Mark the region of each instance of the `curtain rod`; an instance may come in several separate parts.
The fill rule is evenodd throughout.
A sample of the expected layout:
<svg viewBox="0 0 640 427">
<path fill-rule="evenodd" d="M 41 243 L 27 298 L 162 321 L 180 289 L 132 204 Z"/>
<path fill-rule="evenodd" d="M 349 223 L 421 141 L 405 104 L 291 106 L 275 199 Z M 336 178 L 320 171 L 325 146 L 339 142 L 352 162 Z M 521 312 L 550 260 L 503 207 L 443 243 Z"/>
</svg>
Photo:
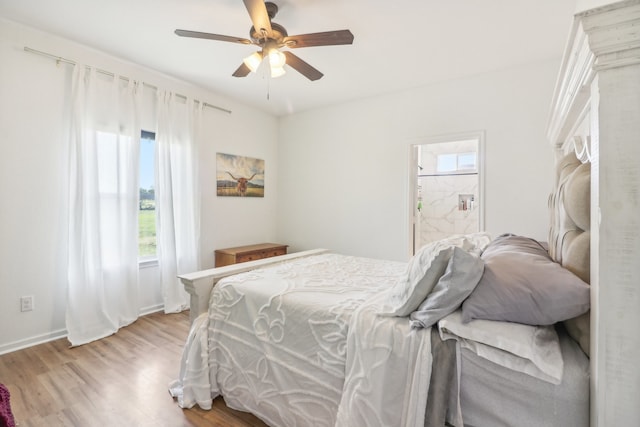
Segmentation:
<svg viewBox="0 0 640 427">
<path fill-rule="evenodd" d="M 30 48 L 31 47 L 24 46 L 24 51 L 35 54 L 47 57 L 53 59 L 58 63 L 64 63 L 74 65 L 78 64 L 75 61 L 58 56 L 45 52 Z M 212 108 L 231 114 L 232 112 L 231 110 L 201 101 L 196 100 L 194 101 L 199 102 L 204 106 Z M 95 68 L 96 72 L 112 77 L 115 77 L 115 73 L 111 72 L 97 68 Z M 141 82 L 146 86 L 156 90 L 159 88 L 149 83 Z M 186 100 L 187 98 L 185 95 L 177 94 L 175 95 Z M 123 76 L 119 76 L 123 80 L 127 81 L 131 80 L 127 77 Z"/>
</svg>

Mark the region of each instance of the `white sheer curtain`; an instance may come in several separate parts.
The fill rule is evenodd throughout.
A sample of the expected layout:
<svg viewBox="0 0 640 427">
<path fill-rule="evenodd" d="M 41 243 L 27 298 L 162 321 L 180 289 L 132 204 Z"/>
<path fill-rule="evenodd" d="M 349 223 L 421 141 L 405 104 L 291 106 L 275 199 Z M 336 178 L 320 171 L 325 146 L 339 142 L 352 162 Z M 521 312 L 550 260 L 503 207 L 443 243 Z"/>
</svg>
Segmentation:
<svg viewBox="0 0 640 427">
<path fill-rule="evenodd" d="M 159 260 L 165 313 L 177 312 L 188 308 L 188 297 L 176 275 L 197 271 L 199 267 L 199 235 L 200 217 L 199 194 L 197 182 L 197 139 L 201 118 L 202 104 L 191 99 L 178 98 L 174 93 L 159 89 L 157 93 L 156 170 L 156 190 L 157 251 Z"/>
<path fill-rule="evenodd" d="M 143 86 L 136 82 L 102 74 L 79 64 L 74 67 L 72 85 L 72 112 L 69 148 L 69 236 L 68 295 L 66 317 L 68 338 L 72 345 L 80 345 L 112 334 L 138 317 L 139 311 L 138 268 L 138 175 L 140 130 L 138 108 Z"/>
</svg>

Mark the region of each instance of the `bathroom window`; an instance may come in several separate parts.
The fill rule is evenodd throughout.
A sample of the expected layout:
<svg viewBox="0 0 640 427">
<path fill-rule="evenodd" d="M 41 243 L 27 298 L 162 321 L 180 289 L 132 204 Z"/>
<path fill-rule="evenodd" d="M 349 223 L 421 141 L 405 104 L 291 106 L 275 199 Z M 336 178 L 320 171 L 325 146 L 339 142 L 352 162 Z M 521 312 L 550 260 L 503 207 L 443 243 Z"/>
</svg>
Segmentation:
<svg viewBox="0 0 640 427">
<path fill-rule="evenodd" d="M 437 156 L 437 172 L 440 173 L 453 172 L 457 170 L 457 154 L 453 153 L 454 154 L 441 154 Z"/>
<path fill-rule="evenodd" d="M 437 157 L 437 164 L 436 169 L 437 173 L 473 172 L 477 170 L 477 152 L 469 152 L 467 153 L 455 153 L 439 154 Z"/>
<path fill-rule="evenodd" d="M 477 152 L 470 152 L 468 153 L 459 153 L 457 156 L 457 171 L 477 171 Z"/>
</svg>

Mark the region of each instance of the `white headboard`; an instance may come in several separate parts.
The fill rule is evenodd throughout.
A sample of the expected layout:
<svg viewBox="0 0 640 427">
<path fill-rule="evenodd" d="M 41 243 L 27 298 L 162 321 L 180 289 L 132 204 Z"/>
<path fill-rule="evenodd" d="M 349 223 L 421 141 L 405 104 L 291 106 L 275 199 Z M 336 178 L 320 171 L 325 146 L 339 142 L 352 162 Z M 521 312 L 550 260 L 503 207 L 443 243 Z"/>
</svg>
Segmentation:
<svg viewBox="0 0 640 427">
<path fill-rule="evenodd" d="M 623 0 L 576 14 L 570 33 L 551 107 L 551 115 L 547 132 L 550 143 L 561 153 L 568 140 L 580 136 L 582 140 L 590 142 L 591 172 L 591 263 L 590 274 L 591 296 L 591 427 L 600 427 L 624 425 L 640 425 L 640 370 L 637 362 L 640 358 L 640 335 L 637 328 L 640 323 L 640 288 L 637 281 L 640 276 L 640 224 L 638 212 L 640 207 L 640 146 L 638 139 L 640 132 L 640 4 L 640 0 Z"/>
</svg>

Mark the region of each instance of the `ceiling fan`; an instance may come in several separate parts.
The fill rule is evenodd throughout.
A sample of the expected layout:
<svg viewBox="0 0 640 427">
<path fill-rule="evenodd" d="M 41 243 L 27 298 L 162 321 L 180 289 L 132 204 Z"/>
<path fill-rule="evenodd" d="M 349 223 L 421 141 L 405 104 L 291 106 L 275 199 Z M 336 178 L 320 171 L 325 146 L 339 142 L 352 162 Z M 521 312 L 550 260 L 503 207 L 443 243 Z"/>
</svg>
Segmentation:
<svg viewBox="0 0 640 427">
<path fill-rule="evenodd" d="M 256 52 L 244 59 L 243 63 L 231 74 L 235 77 L 245 77 L 251 72 L 256 72 L 263 59 L 268 58 L 272 78 L 285 74 L 284 65 L 288 65 L 296 70 L 312 81 L 320 79 L 324 74 L 288 50 L 281 53 L 280 48 L 285 47 L 292 49 L 306 47 L 336 45 L 352 44 L 354 37 L 350 30 L 340 30 L 289 36 L 284 27 L 272 21 L 278 10 L 277 5 L 271 2 L 263 2 L 263 0 L 243 0 L 253 24 L 250 30 L 250 39 L 187 30 L 175 29 L 177 36 L 207 39 L 260 46 L 261 50 Z"/>
</svg>

